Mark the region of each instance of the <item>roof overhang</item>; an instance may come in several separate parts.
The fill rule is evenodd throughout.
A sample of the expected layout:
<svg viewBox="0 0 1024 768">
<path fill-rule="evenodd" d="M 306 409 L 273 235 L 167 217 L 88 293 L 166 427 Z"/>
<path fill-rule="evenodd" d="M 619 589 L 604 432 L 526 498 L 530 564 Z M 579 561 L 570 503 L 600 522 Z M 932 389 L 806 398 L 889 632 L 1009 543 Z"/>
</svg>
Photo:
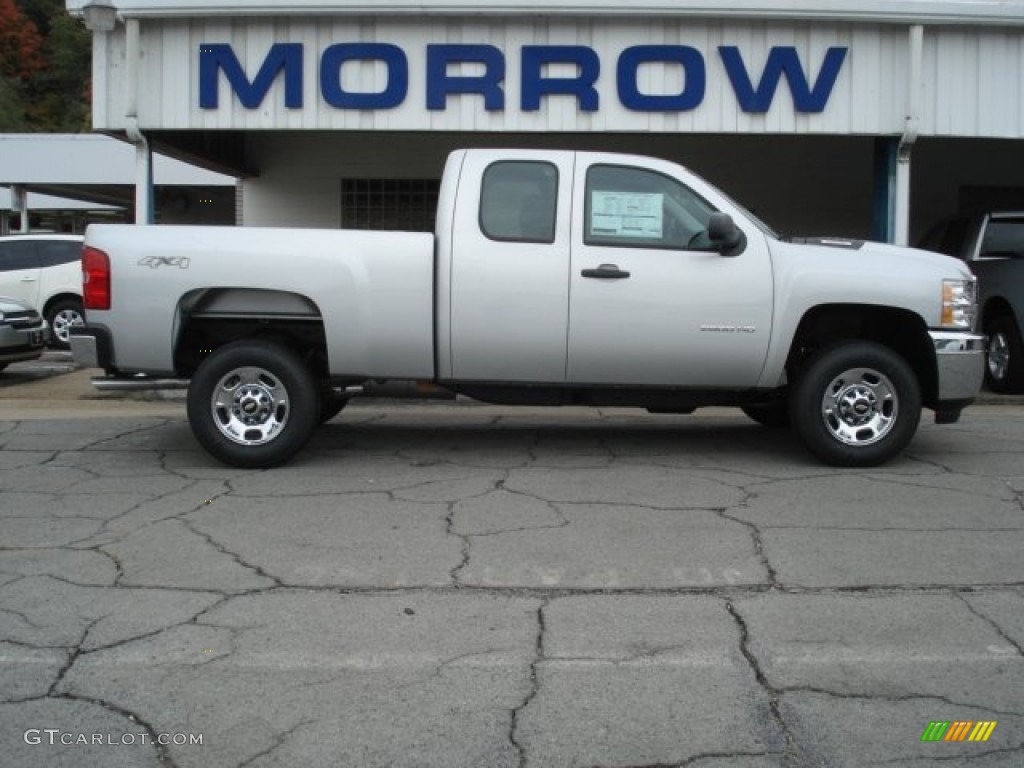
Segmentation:
<svg viewBox="0 0 1024 768">
<path fill-rule="evenodd" d="M 1024 0 L 791 0 L 787 2 L 764 2 L 760 0 L 734 0 L 728 4 L 706 0 L 699 2 L 683 0 L 636 0 L 628 5 L 619 0 L 514 0 L 444 0 L 427 4 L 419 0 L 390 0 L 386 3 L 349 0 L 102 0 L 102 4 L 113 6 L 122 17 L 143 18 L 269 16 L 361 16 L 384 17 L 416 16 L 517 17 L 529 16 L 646 17 L 681 17 L 812 21 L 817 20 L 896 24 L 944 24 L 1024 26 Z M 82 16 L 82 8 L 97 0 L 65 0 L 68 10 Z"/>
</svg>

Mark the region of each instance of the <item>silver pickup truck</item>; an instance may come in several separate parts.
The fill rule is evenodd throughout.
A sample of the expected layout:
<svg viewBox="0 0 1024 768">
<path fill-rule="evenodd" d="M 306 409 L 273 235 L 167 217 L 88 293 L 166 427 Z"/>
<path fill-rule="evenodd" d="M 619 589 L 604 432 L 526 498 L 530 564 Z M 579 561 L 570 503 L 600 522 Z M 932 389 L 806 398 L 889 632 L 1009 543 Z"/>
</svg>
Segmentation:
<svg viewBox="0 0 1024 768">
<path fill-rule="evenodd" d="M 96 226 L 87 230 L 83 259 L 87 327 L 74 329 L 72 344 L 77 362 L 106 369 L 107 381 L 190 380 L 187 411 L 195 437 L 215 458 L 240 467 L 279 465 L 304 447 L 317 425 L 380 380 L 424 381 L 480 400 L 505 404 L 638 406 L 657 412 L 687 413 L 707 404 L 737 406 L 763 425 L 791 427 L 811 452 L 828 464 L 872 466 L 899 454 L 915 433 L 923 406 L 933 409 L 937 423 L 954 422 L 979 391 L 984 367 L 984 338 L 975 334 L 975 280 L 963 262 L 929 252 L 839 239 L 785 241 L 715 187 L 678 165 L 652 158 L 592 152 L 528 150 L 461 150 L 450 154 L 443 174 L 435 234 L 251 228 Z"/>
</svg>

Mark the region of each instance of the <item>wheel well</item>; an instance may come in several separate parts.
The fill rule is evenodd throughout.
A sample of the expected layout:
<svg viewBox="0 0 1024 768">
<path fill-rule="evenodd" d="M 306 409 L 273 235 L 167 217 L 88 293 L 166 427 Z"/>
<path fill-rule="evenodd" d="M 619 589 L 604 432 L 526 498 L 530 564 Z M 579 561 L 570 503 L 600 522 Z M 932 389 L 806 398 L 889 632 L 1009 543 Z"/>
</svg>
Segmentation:
<svg viewBox="0 0 1024 768">
<path fill-rule="evenodd" d="M 912 368 L 920 384 L 923 403 L 929 407 L 937 401 L 938 377 L 933 349 L 925 322 L 914 312 L 897 308 L 869 305 L 824 305 L 810 309 L 801 320 L 791 346 L 786 365 L 788 380 L 794 381 L 806 360 L 816 351 L 826 345 L 845 340 L 867 340 L 886 346 L 901 356 Z"/>
<path fill-rule="evenodd" d="M 1008 301 L 1001 297 L 993 297 L 985 305 L 983 309 L 981 321 L 981 328 L 984 333 L 990 333 L 994 323 L 998 318 L 1009 317 L 1016 323 L 1016 318 L 1012 307 Z"/>
<path fill-rule="evenodd" d="M 69 292 L 53 295 L 46 301 L 42 310 L 42 314 L 46 316 L 54 305 L 65 300 L 75 301 L 81 306 L 83 303 L 82 297 L 77 294 Z"/>
<path fill-rule="evenodd" d="M 190 376 L 207 356 L 225 344 L 244 339 L 262 339 L 276 342 L 296 351 L 308 366 L 320 377 L 326 378 L 329 370 L 324 325 L 320 310 L 311 299 L 296 293 L 262 289 L 210 288 L 189 292 L 179 301 L 177 314 L 179 331 L 177 335 L 174 354 L 175 370 L 179 375 Z"/>
</svg>

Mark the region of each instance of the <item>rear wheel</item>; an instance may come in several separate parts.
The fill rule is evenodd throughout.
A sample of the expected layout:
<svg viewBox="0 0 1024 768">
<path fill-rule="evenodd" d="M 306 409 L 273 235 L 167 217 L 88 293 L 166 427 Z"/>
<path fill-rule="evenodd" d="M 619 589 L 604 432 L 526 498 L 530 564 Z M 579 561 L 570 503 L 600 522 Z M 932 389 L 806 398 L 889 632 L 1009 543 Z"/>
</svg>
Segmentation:
<svg viewBox="0 0 1024 768">
<path fill-rule="evenodd" d="M 791 393 L 790 414 L 793 425 L 807 448 L 826 463 L 838 466 L 858 467 L 878 465 L 896 456 L 911 440 L 918 426 L 922 404 L 919 384 L 913 371 L 901 357 L 888 348 L 874 342 L 850 341 L 822 349 L 809 360 Z"/>
<path fill-rule="evenodd" d="M 312 376 L 294 352 L 276 343 L 259 340 L 244 340 L 225 345 L 206 358 L 196 372 L 189 386 L 187 406 L 189 422 L 198 441 L 210 454 L 224 463 L 243 468 L 271 467 L 284 463 L 305 446 L 319 421 L 320 399 Z"/>
<path fill-rule="evenodd" d="M 1004 316 L 996 319 L 990 327 L 986 369 L 985 373 L 986 383 L 989 389 L 998 393 L 1016 393 L 1024 389 L 1024 348 L 1020 334 L 1012 317 Z"/>
</svg>

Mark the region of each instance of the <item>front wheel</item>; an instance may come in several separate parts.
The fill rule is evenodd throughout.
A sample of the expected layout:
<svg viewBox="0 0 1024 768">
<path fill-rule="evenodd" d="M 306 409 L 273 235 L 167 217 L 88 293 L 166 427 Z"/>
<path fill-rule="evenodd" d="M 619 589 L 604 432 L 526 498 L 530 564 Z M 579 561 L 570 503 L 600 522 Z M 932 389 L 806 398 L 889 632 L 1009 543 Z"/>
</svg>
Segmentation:
<svg viewBox="0 0 1024 768">
<path fill-rule="evenodd" d="M 850 467 L 876 466 L 889 460 L 902 451 L 911 440 L 918 426 L 922 404 L 920 388 L 915 374 L 903 358 L 888 348 L 874 342 L 850 341 L 824 348 L 812 357 L 799 377 L 790 397 L 790 418 L 795 429 L 808 449 L 828 464 Z"/>
<path fill-rule="evenodd" d="M 212 456 L 227 464 L 244 468 L 272 467 L 284 463 L 305 446 L 317 425 L 320 412 L 320 400 L 313 377 L 294 352 L 278 344 L 260 340 L 243 340 L 224 345 L 204 360 L 193 377 L 188 390 L 187 409 L 190 424 L 197 440 Z"/>
</svg>

